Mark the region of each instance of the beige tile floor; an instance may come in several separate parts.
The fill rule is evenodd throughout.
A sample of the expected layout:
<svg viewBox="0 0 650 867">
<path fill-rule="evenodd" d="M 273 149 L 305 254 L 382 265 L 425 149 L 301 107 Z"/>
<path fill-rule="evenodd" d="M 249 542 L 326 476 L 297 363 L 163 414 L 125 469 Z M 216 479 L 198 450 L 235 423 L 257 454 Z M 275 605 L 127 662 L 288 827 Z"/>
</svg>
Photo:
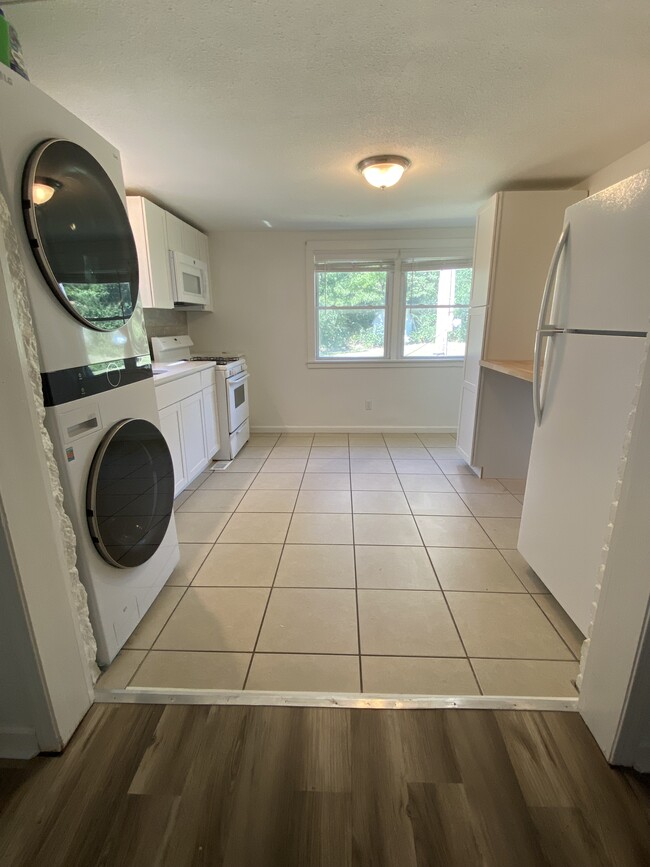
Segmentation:
<svg viewBox="0 0 650 867">
<path fill-rule="evenodd" d="M 477 479 L 456 452 L 454 437 L 447 434 L 256 435 L 227 470 L 203 473 L 176 501 L 176 517 L 182 559 L 162 592 L 98 685 L 105 688 L 144 687 L 423 694 L 573 696 L 582 636 L 515 549 L 525 480 Z"/>
</svg>

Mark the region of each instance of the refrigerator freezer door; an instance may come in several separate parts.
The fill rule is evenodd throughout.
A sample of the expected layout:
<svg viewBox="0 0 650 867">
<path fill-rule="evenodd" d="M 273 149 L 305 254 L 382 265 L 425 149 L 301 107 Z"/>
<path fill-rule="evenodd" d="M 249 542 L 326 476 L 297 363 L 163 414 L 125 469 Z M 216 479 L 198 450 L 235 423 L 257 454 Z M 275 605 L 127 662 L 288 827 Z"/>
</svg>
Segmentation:
<svg viewBox="0 0 650 867">
<path fill-rule="evenodd" d="M 534 432 L 518 545 L 520 552 L 583 633 L 587 631 L 616 481 L 618 468 L 644 351 L 644 338 L 572 334 L 555 335 L 545 371 L 544 398 L 541 423 Z"/>
<path fill-rule="evenodd" d="M 550 323 L 558 328 L 585 330 L 646 332 L 650 316 L 650 170 L 646 170 L 569 207 L 565 219 L 569 226 L 569 236 L 558 274 Z"/>
</svg>

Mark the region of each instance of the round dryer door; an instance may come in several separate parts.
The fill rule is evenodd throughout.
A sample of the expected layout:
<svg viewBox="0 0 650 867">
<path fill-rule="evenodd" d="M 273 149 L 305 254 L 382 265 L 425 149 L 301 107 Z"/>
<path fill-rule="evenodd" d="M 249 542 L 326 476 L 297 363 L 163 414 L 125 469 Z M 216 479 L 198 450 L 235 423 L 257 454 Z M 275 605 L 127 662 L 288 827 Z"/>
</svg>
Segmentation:
<svg viewBox="0 0 650 867">
<path fill-rule="evenodd" d="M 79 145 L 59 139 L 42 142 L 33 152 L 26 166 L 23 178 L 23 207 L 26 225 L 33 251 L 42 272 L 58 300 L 83 324 L 98 331 L 111 331 L 122 327 L 133 315 L 138 295 L 139 276 L 136 247 L 125 206 L 113 183 L 98 161 Z"/>
<path fill-rule="evenodd" d="M 174 474 L 171 454 L 163 435 L 155 425 L 140 419 L 127 419 L 116 424 L 103 439 L 93 459 L 87 487 L 87 515 L 92 539 L 101 556 L 112 565 L 122 568 L 135 567 L 147 561 L 155 552 L 163 540 L 172 514 L 174 491 Z"/>
</svg>

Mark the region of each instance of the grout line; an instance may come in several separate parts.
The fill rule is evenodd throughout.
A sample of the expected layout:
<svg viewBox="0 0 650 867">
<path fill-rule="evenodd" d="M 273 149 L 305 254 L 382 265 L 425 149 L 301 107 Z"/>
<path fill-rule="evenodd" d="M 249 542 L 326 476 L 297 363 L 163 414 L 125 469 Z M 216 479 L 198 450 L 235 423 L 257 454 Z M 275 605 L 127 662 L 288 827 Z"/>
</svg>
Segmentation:
<svg viewBox="0 0 650 867">
<path fill-rule="evenodd" d="M 572 655 L 574 660 L 577 662 L 578 658 L 568 643 L 564 638 L 547 613 L 537 601 L 533 593 L 529 594 L 535 603 L 537 607 L 544 615 L 554 630 Z M 539 594 L 542 595 L 547 595 L 545 594 Z"/>
<path fill-rule="evenodd" d="M 519 597 L 529 595 L 526 590 L 519 591 L 489 590 L 472 590 L 449 588 L 443 588 L 440 584 L 440 589 L 427 587 L 370 586 L 358 587 L 362 591 L 387 592 L 415 592 L 438 593 L 443 592 L 459 594 L 507 595 Z M 168 585 L 169 587 L 184 588 L 192 587 L 197 589 L 270 589 L 273 584 L 194 584 L 193 582 L 189 585 Z M 279 585 L 274 589 L 282 589 L 351 591 L 356 588 L 352 585 L 313 585 L 307 584 L 303 585 L 297 584 L 285 585 Z M 387 547 L 414 548 L 418 550 L 423 550 L 424 546 L 353 546 L 357 547 Z M 353 547 L 352 543 L 346 543 L 335 547 Z M 267 543 L 271 544 L 280 545 L 283 543 Z M 239 543 L 243 544 L 259 544 L 257 543 Z M 326 544 L 322 547 L 331 547 Z"/>
<path fill-rule="evenodd" d="M 136 670 L 128 682 L 130 684 L 153 649 L 156 642 L 160 636 L 161 633 L 171 618 L 189 589 L 193 586 L 193 582 L 208 556 L 209 556 L 221 535 L 228 525 L 232 517 L 235 512 L 233 511 L 224 525 L 218 533 L 217 536 L 213 542 L 181 543 L 178 544 L 211 544 L 211 547 L 189 584 L 185 586 L 185 590 L 181 595 L 177 603 L 161 628 L 158 632 L 150 647 L 147 651 L 145 656 Z M 192 493 L 187 499 L 189 500 L 193 493 L 202 489 L 204 484 L 208 481 L 207 477 Z M 250 484 L 253 482 L 259 472 L 259 469 L 255 474 Z M 214 513 L 217 514 L 227 514 L 225 513 Z M 201 514 L 199 513 L 189 513 L 192 514 Z M 177 585 L 169 585 L 173 587 Z M 245 494 L 248 490 L 246 488 Z"/>
<path fill-rule="evenodd" d="M 153 649 L 156 642 L 187 592 L 193 585 L 194 580 L 207 559 L 211 553 L 219 538 L 227 526 L 234 513 L 233 511 L 213 542 L 179 542 L 179 544 L 208 544 L 211 546 L 189 583 L 185 586 L 184 590 L 175 606 L 156 635 L 150 646 L 146 651 L 145 655 L 128 681 L 127 686 L 131 683 L 146 660 Z M 193 489 L 184 502 L 188 501 L 194 493 L 202 489 L 209 477 L 202 481 L 197 488 Z M 138 624 L 139 627 L 151 609 L 151 605 L 150 607 Z M 175 587 L 180 585 L 168 585 L 166 583 L 161 590 L 168 586 Z M 258 470 L 248 487 L 258 475 Z M 244 494 L 247 492 L 248 488 L 244 490 Z M 124 648 L 127 649 L 137 649 L 135 648 Z M 226 513 L 217 513 L 221 515 Z M 192 514 L 200 514 L 198 513 L 189 513 Z M 106 670 L 110 670 L 110 666 Z M 173 513 L 176 514 L 176 509 Z"/>
<path fill-rule="evenodd" d="M 359 608 L 359 591 L 356 554 L 356 548 L 357 544 L 354 531 L 354 515 L 359 514 L 379 515 L 384 513 L 372 513 L 355 512 L 353 505 L 353 497 L 352 484 L 347 490 L 350 497 L 351 507 L 351 512 L 335 513 L 331 514 L 350 514 L 352 525 L 352 546 L 355 572 L 354 581 L 354 588 L 348 587 L 323 587 L 292 585 L 286 585 L 283 589 L 349 590 L 354 589 L 355 595 L 357 622 L 357 631 L 358 653 L 352 654 L 293 652 L 281 651 L 269 651 L 268 654 L 283 655 L 326 656 L 357 656 L 359 663 L 360 690 L 363 692 L 362 667 L 361 662 L 362 656 L 393 657 L 408 659 L 428 658 L 451 659 L 467 659 L 480 692 L 483 693 L 461 634 L 449 605 L 446 594 L 447 592 L 462 593 L 492 593 L 496 592 L 506 595 L 520 596 L 525 593 L 534 597 L 533 593 L 527 588 L 502 554 L 502 550 L 496 547 L 489 536 L 492 546 L 491 550 L 497 549 L 522 587 L 522 592 L 507 591 L 459 590 L 445 590 L 440 583 L 424 540 L 414 512 L 408 497 L 409 492 L 406 491 L 395 464 L 395 460 L 409 460 L 409 458 L 396 458 L 392 455 L 384 434 L 379 434 L 384 443 L 383 449 L 388 453 L 388 457 L 376 458 L 372 457 L 366 458 L 358 458 L 361 460 L 386 459 L 390 460 L 393 467 L 393 472 L 385 475 L 392 480 L 396 477 L 402 494 L 406 499 L 409 511 L 401 514 L 410 516 L 413 520 L 420 536 L 422 545 L 427 554 L 431 567 L 441 589 L 433 591 L 423 588 L 427 592 L 442 592 L 444 600 L 457 633 L 465 656 L 427 656 L 392 654 L 361 654 L 361 638 Z M 268 595 L 254 647 L 252 651 L 191 651 L 206 653 L 228 653 L 233 652 L 250 653 L 250 658 L 244 682 L 243 690 L 245 689 L 253 662 L 265 620 L 272 592 L 276 585 L 277 577 L 284 552 L 288 544 L 299 544 L 297 543 L 287 543 L 288 534 L 294 514 L 302 514 L 296 512 L 296 505 L 302 491 L 310 460 L 312 460 L 313 448 L 331 448 L 336 446 L 324 446 L 314 445 L 315 435 L 311 435 L 311 443 L 308 449 L 308 454 L 303 471 L 300 475 L 300 483 L 297 489 L 290 489 L 295 496 L 293 508 L 290 512 L 262 512 L 257 514 L 290 514 L 289 523 L 281 547 L 280 555 L 271 585 L 267 588 L 256 585 L 237 584 L 233 585 L 195 585 L 194 583 L 206 560 L 210 555 L 227 527 L 233 514 L 256 514 L 253 512 L 238 512 L 237 509 L 262 472 L 264 466 L 270 458 L 277 459 L 278 455 L 273 456 L 273 450 L 278 448 L 281 437 L 277 436 L 272 447 L 268 449 L 268 453 L 262 461 L 260 468 L 256 472 L 246 471 L 252 475 L 252 479 L 244 489 L 216 489 L 241 494 L 240 498 L 233 512 L 213 513 L 188 512 L 188 514 L 229 514 L 228 519 L 217 535 L 215 542 L 209 542 L 210 548 L 196 570 L 192 579 L 185 587 L 176 605 L 157 634 L 153 642 L 152 647 L 145 651 L 145 655 L 129 681 L 131 683 L 137 672 L 153 650 L 153 646 L 190 587 L 199 587 L 203 589 L 216 588 L 224 588 L 233 589 L 253 587 L 257 589 L 268 589 Z M 575 655 L 546 613 L 535 599 L 536 606 L 540 609 L 571 654 L 573 660 L 547 660 L 558 662 L 570 662 L 575 661 Z M 407 588 L 370 587 L 362 589 L 387 592 L 395 591 L 400 592 L 408 590 L 421 592 L 420 588 Z M 430 455 L 432 460 L 444 479 L 453 487 L 453 483 L 449 477 L 458 475 L 458 473 L 445 473 L 437 459 Z M 348 471 L 344 474 L 349 476 L 351 483 L 352 477 L 352 460 L 351 443 L 348 435 L 347 440 L 347 455 Z M 181 505 L 188 501 L 194 493 L 203 488 L 207 481 L 206 478 L 197 488 L 192 490 Z M 476 656 L 475 659 L 520 659 L 520 657 L 484 657 Z M 473 492 L 462 492 L 455 489 L 454 491 L 461 501 L 466 504 L 463 494 Z M 393 449 L 416 447 L 404 445 L 394 445 Z M 473 511 L 468 507 L 472 517 L 481 525 Z M 428 449 L 417 434 L 416 435 L 429 455 Z M 344 460 L 341 458 L 322 458 L 322 460 Z M 207 544 L 199 542 L 186 542 L 180 544 Z M 424 466 L 422 471 L 414 474 L 418 476 L 427 471 Z M 177 652 L 172 650 L 161 650 L 155 652 Z M 460 546 L 429 546 L 443 548 Z M 507 490 L 498 493 L 510 493 L 510 496 L 515 496 Z M 317 544 L 329 545 L 334 543 L 324 542 Z M 265 489 L 276 492 L 283 489 Z M 330 514 L 331 513 L 307 513 L 303 514 Z M 442 446 L 431 446 L 431 448 L 442 448 Z M 179 587 L 179 585 L 166 585 L 170 587 Z M 336 447 L 344 447 L 337 442 Z M 131 650 L 139 650 L 139 648 L 127 648 Z M 249 543 L 230 543 L 234 544 L 251 544 Z M 324 487 L 323 491 L 331 490 Z M 452 444 L 449 449 L 455 448 Z M 425 465 L 430 462 L 424 461 Z M 320 472 L 315 470 L 311 472 Z"/>
<path fill-rule="evenodd" d="M 421 539 L 426 554 L 439 586 L 441 587 L 442 596 L 464 652 L 465 656 L 470 667 L 478 689 L 481 695 L 484 694 L 466 648 L 466 646 L 450 606 L 445 593 L 439 580 L 420 529 L 419 525 L 412 510 L 411 505 L 407 498 L 408 505 L 411 511 L 411 515 Z M 398 479 L 404 494 L 405 494 L 401 480 L 398 473 Z M 435 462 L 437 467 L 439 465 Z"/>
<path fill-rule="evenodd" d="M 497 547 L 498 552 L 505 563 L 512 572 L 524 589 L 530 596 L 533 593 L 529 590 L 508 561 L 503 554 L 503 550 L 513 550 L 511 549 L 498 549 Z"/>
<path fill-rule="evenodd" d="M 268 651 L 257 651 L 257 655 L 274 656 L 312 656 L 337 657 L 342 656 L 356 659 L 360 654 L 353 653 L 298 651 Z M 475 653 L 470 659 L 505 661 L 550 662 L 569 664 L 575 664 L 577 659 L 561 659 L 549 657 L 510 657 L 484 656 Z M 409 659 L 457 659 L 463 660 L 467 657 L 460 655 L 443 656 L 439 654 L 426 655 L 420 654 L 399 654 L 363 653 L 362 657 Z M 248 655 L 253 653 L 249 650 L 215 650 L 171 648 L 161 648 L 149 652 L 162 653 L 230 654 L 235 653 Z M 131 652 L 143 652 L 143 648 L 127 648 Z"/>
<path fill-rule="evenodd" d="M 286 545 L 291 526 L 300 489 L 299 487 L 289 520 L 282 544 L 282 547 L 271 585 L 269 591 L 257 634 L 248 665 L 241 690 L 245 690 L 250 674 L 259 641 L 264 624 L 273 591 Z M 304 477 L 313 445 L 313 435 L 312 441 L 309 447 L 309 452 L 301 478 L 301 486 Z M 261 473 L 264 465 L 269 458 L 267 458 L 259 471 Z"/>
<path fill-rule="evenodd" d="M 178 600 L 153 639 L 149 648 L 146 648 L 146 653 L 130 679 L 128 683 L 129 685 L 153 649 L 156 642 L 180 603 L 186 594 L 190 586 L 191 585 L 186 585 Z M 136 629 L 140 626 L 155 603 L 155 602 L 159 597 L 160 593 L 154 600 L 142 619 L 140 620 Z M 125 647 L 125 649 L 141 650 L 145 648 L 129 648 Z M 106 670 L 110 670 L 110 665 Z"/>
<path fill-rule="evenodd" d="M 359 677 L 359 684 L 360 692 L 363 693 L 363 672 L 362 665 L 361 642 L 359 599 L 358 577 L 357 570 L 357 560 L 355 538 L 354 505 L 353 493 L 350 489 L 351 517 L 354 576 L 355 603 L 357 630 L 358 661 Z"/>
</svg>

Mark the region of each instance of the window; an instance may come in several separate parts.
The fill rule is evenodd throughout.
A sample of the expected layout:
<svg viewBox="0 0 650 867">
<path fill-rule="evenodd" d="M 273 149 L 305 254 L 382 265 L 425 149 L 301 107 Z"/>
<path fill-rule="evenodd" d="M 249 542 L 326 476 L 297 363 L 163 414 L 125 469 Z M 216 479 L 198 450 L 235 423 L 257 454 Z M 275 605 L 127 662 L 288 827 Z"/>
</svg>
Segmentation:
<svg viewBox="0 0 650 867">
<path fill-rule="evenodd" d="M 318 262 L 314 268 L 317 314 L 317 358 L 387 358 L 387 330 L 389 299 L 392 293 L 392 287 L 394 266 L 392 261 L 359 260 Z"/>
<path fill-rule="evenodd" d="M 313 361 L 318 362 L 391 362 L 408 363 L 462 358 L 465 354 L 472 275 L 471 263 L 466 259 L 447 259 L 403 254 L 396 250 L 382 250 L 380 256 L 375 253 L 334 254 L 314 253 L 313 262 Z"/>
<path fill-rule="evenodd" d="M 405 358 L 456 358 L 464 356 L 467 335 L 472 269 L 468 267 L 450 267 L 450 262 L 440 266 L 433 262 L 414 262 L 402 263 L 404 290 L 404 329 L 401 355 Z"/>
</svg>

